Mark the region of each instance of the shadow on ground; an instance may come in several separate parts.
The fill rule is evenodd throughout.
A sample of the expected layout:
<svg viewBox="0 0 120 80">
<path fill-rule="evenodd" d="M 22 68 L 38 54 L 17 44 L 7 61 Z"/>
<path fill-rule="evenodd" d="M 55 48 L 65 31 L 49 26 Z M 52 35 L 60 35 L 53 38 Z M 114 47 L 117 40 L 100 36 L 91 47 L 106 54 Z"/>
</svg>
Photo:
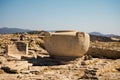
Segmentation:
<svg viewBox="0 0 120 80">
<path fill-rule="evenodd" d="M 75 60 L 76 58 L 71 57 L 73 58 L 69 57 L 70 58 L 66 57 L 68 58 L 64 57 L 65 58 L 61 57 L 57 58 L 59 57 L 56 58 L 52 57 L 42 57 L 38 56 L 37 58 L 31 57 L 26 57 L 22 56 L 22 59 L 29 61 L 28 62 L 33 64 L 33 66 L 49 66 L 62 65 L 68 64 L 69 62 Z"/>
</svg>

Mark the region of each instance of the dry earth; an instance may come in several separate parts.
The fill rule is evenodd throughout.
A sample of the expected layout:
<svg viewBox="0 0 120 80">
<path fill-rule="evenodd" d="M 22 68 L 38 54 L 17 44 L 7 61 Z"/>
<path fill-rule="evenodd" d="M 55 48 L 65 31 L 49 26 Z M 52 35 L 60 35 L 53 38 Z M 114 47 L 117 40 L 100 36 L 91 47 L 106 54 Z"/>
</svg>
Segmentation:
<svg viewBox="0 0 120 80">
<path fill-rule="evenodd" d="M 26 37 L 24 41 L 28 42 L 29 46 L 28 47 L 28 55 L 22 56 L 22 59 L 17 59 L 13 57 L 11 57 L 6 54 L 7 48 L 6 46 L 20 40 L 20 34 L 8 34 L 4 35 L 0 35 L 0 80 L 120 80 L 120 42 L 101 42 L 97 41 L 91 42 L 90 47 L 90 48 L 87 54 L 82 57 L 78 58 L 56 58 L 50 57 L 46 50 L 44 48 L 44 42 L 42 39 L 41 35 L 35 34 L 26 34 Z"/>
</svg>

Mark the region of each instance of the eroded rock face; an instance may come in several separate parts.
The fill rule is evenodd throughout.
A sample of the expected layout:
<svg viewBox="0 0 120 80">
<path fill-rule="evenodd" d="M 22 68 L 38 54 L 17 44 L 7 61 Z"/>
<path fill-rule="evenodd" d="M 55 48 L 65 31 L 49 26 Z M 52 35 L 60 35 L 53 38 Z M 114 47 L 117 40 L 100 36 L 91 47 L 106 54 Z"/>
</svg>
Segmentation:
<svg viewBox="0 0 120 80">
<path fill-rule="evenodd" d="M 64 57 L 66 56 L 75 57 L 79 57 L 84 55 L 87 51 L 89 47 L 89 41 L 90 43 L 89 35 L 83 32 L 71 31 L 56 31 L 58 32 L 51 33 L 47 32 L 49 33 L 46 33 L 44 40 L 45 40 L 45 46 L 46 50 L 51 54 L 49 55 L 56 56 L 60 56 Z"/>
<path fill-rule="evenodd" d="M 112 58 L 117 59 L 118 58 L 119 60 L 120 56 L 120 43 L 118 42 L 91 42 L 91 45 L 87 54 L 92 55 L 94 57 L 99 57 Z"/>
</svg>

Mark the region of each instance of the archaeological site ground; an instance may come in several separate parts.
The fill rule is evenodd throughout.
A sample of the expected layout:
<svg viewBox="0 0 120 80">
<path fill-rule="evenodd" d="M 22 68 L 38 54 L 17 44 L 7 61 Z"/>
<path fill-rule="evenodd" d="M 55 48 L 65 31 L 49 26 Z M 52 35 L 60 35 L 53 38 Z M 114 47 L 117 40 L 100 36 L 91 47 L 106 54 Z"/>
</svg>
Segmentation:
<svg viewBox="0 0 120 80">
<path fill-rule="evenodd" d="M 38 32 L 30 33 L 26 33 L 6 34 L 0 34 L 0 80 L 120 80 L 120 38 L 111 38 L 92 35 L 90 35 L 90 41 L 88 50 L 85 52 L 86 48 L 87 47 L 83 48 L 85 44 L 83 39 L 81 36 L 85 36 L 85 34 L 84 33 L 80 33 L 79 37 L 74 39 L 71 39 L 77 35 L 72 35 L 72 38 L 64 36 L 61 43 L 56 43 L 60 41 L 58 37 L 55 35 L 52 37 L 48 37 L 51 41 L 46 44 L 45 37 L 46 32 L 44 31 L 40 31 Z M 76 56 L 74 56 L 73 52 L 79 52 L 79 49 L 77 43 L 73 41 L 81 39 L 80 40 L 82 39 L 83 41 L 81 41 L 82 47 L 80 44 L 81 53 L 85 53 L 80 55 L 76 54 Z M 76 49 L 72 46 L 77 45 Z M 63 52 L 63 54 L 61 54 L 57 52 Z M 57 32 L 61 34 L 63 33 L 61 32 Z M 69 48 L 68 46 L 72 45 Z M 65 46 L 67 45 L 67 49 Z M 71 57 L 71 55 L 73 56 L 75 57 Z M 66 42 L 63 41 L 66 40 Z M 58 54 L 54 54 L 56 53 L 58 53 Z M 47 44 L 47 49 L 46 47 Z M 48 53 L 51 52 L 53 53 Z"/>
</svg>

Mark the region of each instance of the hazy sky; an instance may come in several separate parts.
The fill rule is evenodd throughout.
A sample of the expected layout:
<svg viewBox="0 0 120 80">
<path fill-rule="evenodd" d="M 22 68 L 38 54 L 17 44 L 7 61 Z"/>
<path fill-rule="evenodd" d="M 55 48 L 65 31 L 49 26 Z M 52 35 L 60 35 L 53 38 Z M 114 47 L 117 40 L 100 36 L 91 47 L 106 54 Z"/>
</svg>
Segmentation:
<svg viewBox="0 0 120 80">
<path fill-rule="evenodd" d="M 71 29 L 88 32 L 97 31 L 104 33 L 110 33 L 119 34 L 120 36 L 120 0 L 0 0 L 0 27 L 13 27 L 26 29 L 43 30 L 56 30 L 60 29 L 61 30 L 68 29 L 72 30 Z"/>
</svg>

